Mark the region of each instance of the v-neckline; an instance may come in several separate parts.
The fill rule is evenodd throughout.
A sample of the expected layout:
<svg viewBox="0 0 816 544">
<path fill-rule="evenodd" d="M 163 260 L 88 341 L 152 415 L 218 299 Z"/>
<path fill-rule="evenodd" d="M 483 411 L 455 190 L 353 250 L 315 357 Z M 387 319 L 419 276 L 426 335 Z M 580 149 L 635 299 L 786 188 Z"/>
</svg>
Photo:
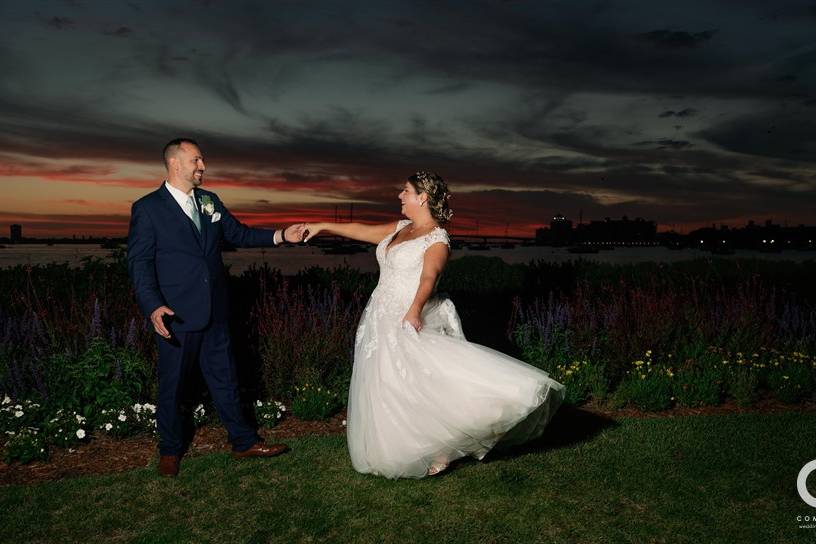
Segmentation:
<svg viewBox="0 0 816 544">
<path fill-rule="evenodd" d="M 441 227 L 435 226 L 430 230 L 426 233 L 420 236 L 401 241 L 397 243 L 392 246 L 391 244 L 398 235 L 403 230 L 409 226 L 407 224 L 401 228 L 393 233 L 391 238 L 388 243 L 385 247 L 385 256 L 389 255 L 391 250 L 405 243 L 423 238 L 428 235 L 436 229 Z"/>
</svg>

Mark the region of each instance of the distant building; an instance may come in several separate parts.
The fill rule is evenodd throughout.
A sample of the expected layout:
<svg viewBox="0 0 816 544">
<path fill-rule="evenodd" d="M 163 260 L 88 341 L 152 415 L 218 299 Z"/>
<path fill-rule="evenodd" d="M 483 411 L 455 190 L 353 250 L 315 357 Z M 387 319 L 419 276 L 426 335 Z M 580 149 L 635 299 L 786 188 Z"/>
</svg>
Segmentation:
<svg viewBox="0 0 816 544">
<path fill-rule="evenodd" d="M 656 223 L 639 217 L 631 221 L 626 215 L 619 220 L 614 220 L 608 217 L 601 221 L 592 221 L 587 225 L 578 225 L 577 234 L 579 239 L 586 242 L 619 244 L 642 243 L 655 243 L 657 230 Z"/>
<path fill-rule="evenodd" d="M 22 240 L 22 225 L 16 224 L 12 224 L 10 227 L 10 238 L 12 243 L 21 242 Z"/>
<path fill-rule="evenodd" d="M 572 221 L 565 218 L 561 213 L 557 213 L 551 220 L 549 229 L 545 228 L 540 228 L 536 230 L 536 240 L 538 244 L 557 245 L 566 245 L 571 243 L 574 231 Z"/>
<path fill-rule="evenodd" d="M 757 250 L 765 252 L 776 252 L 784 250 L 811 250 L 816 249 L 816 227 L 801 225 L 794 227 L 784 227 L 767 219 L 762 227 L 751 221 L 743 228 L 730 228 L 725 225 L 720 225 L 719 229 L 714 225 L 689 232 L 690 245 L 702 249 L 711 249 L 722 246 L 739 249 Z"/>
</svg>

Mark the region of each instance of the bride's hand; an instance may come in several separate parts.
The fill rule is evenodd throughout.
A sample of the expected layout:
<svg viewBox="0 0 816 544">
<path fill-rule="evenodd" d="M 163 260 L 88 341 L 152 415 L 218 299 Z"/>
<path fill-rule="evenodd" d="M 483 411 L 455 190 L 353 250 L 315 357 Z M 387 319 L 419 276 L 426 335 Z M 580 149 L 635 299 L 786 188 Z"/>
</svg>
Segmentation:
<svg viewBox="0 0 816 544">
<path fill-rule="evenodd" d="M 315 236 L 323 230 L 321 223 L 306 223 L 305 225 L 303 242 L 305 243 Z"/>
<path fill-rule="evenodd" d="M 408 324 L 415 329 L 416 332 L 420 332 L 422 328 L 422 322 L 419 312 L 409 311 L 402 320 L 403 324 L 407 323 Z"/>
</svg>

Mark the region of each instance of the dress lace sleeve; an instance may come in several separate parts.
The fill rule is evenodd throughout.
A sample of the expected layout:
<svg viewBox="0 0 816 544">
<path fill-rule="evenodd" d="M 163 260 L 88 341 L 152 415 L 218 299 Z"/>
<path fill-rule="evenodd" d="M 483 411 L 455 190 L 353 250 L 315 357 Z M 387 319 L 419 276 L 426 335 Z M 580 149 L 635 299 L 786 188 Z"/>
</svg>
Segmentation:
<svg viewBox="0 0 816 544">
<path fill-rule="evenodd" d="M 435 228 L 429 233 L 425 237 L 423 244 L 423 251 L 428 249 L 431 246 L 437 243 L 442 243 L 446 245 L 449 251 L 450 249 L 450 241 L 448 233 L 445 229 L 441 228 Z"/>
<path fill-rule="evenodd" d="M 405 219 L 398 221 L 397 225 L 394 231 L 395 233 L 398 232 L 406 226 L 410 224 L 412 221 L 408 219 Z"/>
</svg>

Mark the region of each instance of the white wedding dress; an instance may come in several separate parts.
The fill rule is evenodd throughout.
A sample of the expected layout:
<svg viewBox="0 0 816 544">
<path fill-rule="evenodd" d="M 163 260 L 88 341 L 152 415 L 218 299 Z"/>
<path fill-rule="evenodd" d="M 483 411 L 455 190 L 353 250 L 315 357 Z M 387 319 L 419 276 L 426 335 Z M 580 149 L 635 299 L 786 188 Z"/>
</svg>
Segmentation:
<svg viewBox="0 0 816 544">
<path fill-rule="evenodd" d="M 458 458 L 470 455 L 480 460 L 501 438 L 503 443 L 520 443 L 539 436 L 563 400 L 565 388 L 543 371 L 504 354 L 466 340 L 455 308 L 450 300 L 432 297 L 422 311 L 423 327 L 419 333 L 402 321 L 415 296 L 419 283 L 425 250 L 435 243 L 450 244 L 447 232 L 439 227 L 423 237 L 398 243 L 386 249 L 396 233 L 411 222 L 404 220 L 399 222 L 396 230 L 379 243 L 376 254 L 380 269 L 379 281 L 365 309 L 356 334 L 354 363 L 348 402 L 347 429 L 348 446 L 353 466 L 357 471 L 392 478 L 420 478 Z"/>
</svg>

